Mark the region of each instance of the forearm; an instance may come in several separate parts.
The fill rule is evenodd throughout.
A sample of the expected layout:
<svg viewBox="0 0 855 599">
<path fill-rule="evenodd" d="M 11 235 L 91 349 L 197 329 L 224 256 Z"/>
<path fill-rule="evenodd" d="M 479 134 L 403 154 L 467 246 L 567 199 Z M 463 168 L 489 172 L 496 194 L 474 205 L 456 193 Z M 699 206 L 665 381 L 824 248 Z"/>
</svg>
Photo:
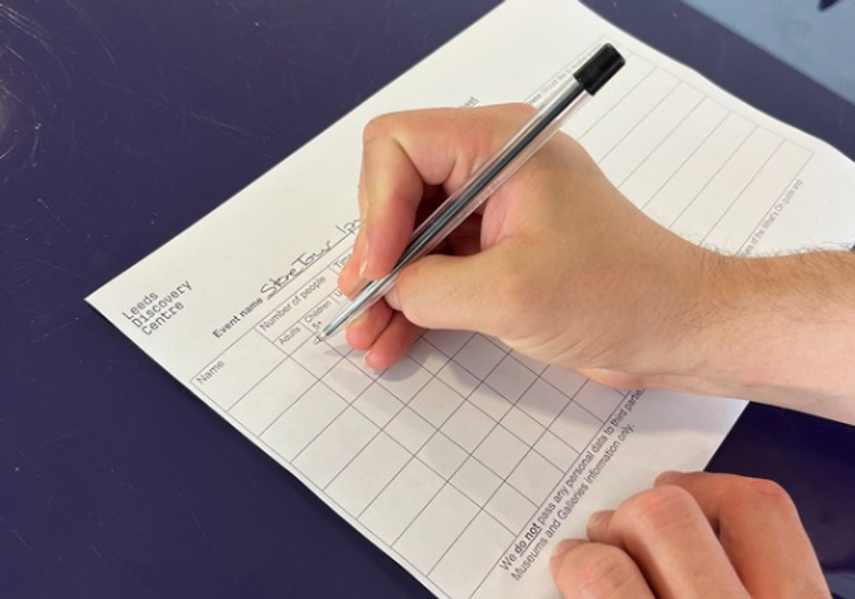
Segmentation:
<svg viewBox="0 0 855 599">
<path fill-rule="evenodd" d="M 709 267 L 698 303 L 698 327 L 695 333 L 696 357 L 688 367 L 684 385 L 700 387 L 702 391 L 731 395 L 805 411 L 855 424 L 855 368 L 851 363 L 855 354 L 855 254 L 848 252 L 815 252 L 804 254 L 767 258 L 721 258 Z"/>
</svg>

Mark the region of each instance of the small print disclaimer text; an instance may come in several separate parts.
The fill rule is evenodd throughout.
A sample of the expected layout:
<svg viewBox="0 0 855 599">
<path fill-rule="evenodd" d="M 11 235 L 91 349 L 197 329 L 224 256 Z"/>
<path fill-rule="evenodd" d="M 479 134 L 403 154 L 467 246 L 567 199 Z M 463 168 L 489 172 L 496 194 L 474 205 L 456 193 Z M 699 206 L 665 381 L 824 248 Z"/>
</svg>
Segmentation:
<svg viewBox="0 0 855 599">
<path fill-rule="evenodd" d="M 570 517 L 579 503 L 631 435 L 635 432 L 635 425 L 626 422 L 644 392 L 639 390 L 632 393 L 618 410 L 609 419 L 584 453 L 580 455 L 572 469 L 543 506 L 539 514 L 513 546 L 499 561 L 499 567 L 510 574 L 514 581 L 520 581 L 543 554 L 551 539 L 557 535 L 564 522 Z"/>
</svg>

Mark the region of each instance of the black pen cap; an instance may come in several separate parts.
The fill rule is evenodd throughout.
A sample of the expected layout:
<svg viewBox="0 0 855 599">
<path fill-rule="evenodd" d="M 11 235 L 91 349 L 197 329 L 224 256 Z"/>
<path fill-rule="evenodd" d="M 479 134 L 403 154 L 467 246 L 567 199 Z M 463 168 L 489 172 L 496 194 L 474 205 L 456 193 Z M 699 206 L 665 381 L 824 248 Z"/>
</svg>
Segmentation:
<svg viewBox="0 0 855 599">
<path fill-rule="evenodd" d="M 625 58 L 610 44 L 606 43 L 580 68 L 573 75 L 589 94 L 593 95 L 619 71 L 625 65 Z"/>
</svg>

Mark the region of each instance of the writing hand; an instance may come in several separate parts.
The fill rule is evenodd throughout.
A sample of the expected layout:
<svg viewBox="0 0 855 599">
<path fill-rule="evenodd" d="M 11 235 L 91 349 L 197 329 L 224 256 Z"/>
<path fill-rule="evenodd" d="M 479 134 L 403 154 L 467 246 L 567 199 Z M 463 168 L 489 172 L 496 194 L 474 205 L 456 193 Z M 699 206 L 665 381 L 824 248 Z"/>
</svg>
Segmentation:
<svg viewBox="0 0 855 599">
<path fill-rule="evenodd" d="M 607 369 L 636 373 L 659 371 L 679 345 L 683 320 L 691 318 L 689 297 L 697 292 L 698 282 L 693 276 L 707 252 L 677 237 L 644 216 L 609 183 L 586 153 L 570 138 L 559 133 L 450 238 L 445 253 L 424 258 L 402 272 L 395 291 L 348 328 L 347 339 L 357 349 L 370 350 L 365 360 L 376 369 L 384 369 L 402 356 L 423 327 L 465 329 L 493 335 L 518 350 L 538 359 L 580 369 Z M 341 290 L 352 293 L 362 279 L 377 279 L 389 272 L 408 241 L 418 215 L 461 186 L 470 173 L 515 131 L 531 112 L 527 106 L 515 105 L 467 110 L 434 110 L 387 115 L 371 122 L 365 130 L 360 191 L 361 226 L 353 257 L 339 279 Z"/>
<path fill-rule="evenodd" d="M 578 370 L 599 382 L 626 389 L 645 387 L 758 400 L 855 423 L 855 373 L 848 361 L 855 349 L 855 253 L 827 251 L 761 258 L 727 257 L 691 244 L 646 217 L 613 187 L 579 145 L 560 132 L 449 238 L 445 251 L 422 259 L 402 271 L 396 289 L 348 328 L 347 339 L 354 348 L 368 350 L 365 361 L 373 369 L 384 370 L 404 355 L 423 327 L 471 330 L 493 336 L 532 358 Z M 392 114 L 374 120 L 365 129 L 359 200 L 362 223 L 351 259 L 338 282 L 343 292 L 352 294 L 363 279 L 378 279 L 389 272 L 407 244 L 417 219 L 462 185 L 472 171 L 517 129 L 532 110 L 522 104 L 481 108 L 422 111 Z"/>
</svg>

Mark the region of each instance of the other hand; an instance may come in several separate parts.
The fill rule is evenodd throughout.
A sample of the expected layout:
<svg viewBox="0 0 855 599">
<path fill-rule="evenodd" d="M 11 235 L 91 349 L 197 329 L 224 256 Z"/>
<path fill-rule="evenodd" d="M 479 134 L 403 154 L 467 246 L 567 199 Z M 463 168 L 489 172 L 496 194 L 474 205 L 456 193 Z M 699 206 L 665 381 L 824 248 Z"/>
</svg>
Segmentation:
<svg viewBox="0 0 855 599">
<path fill-rule="evenodd" d="M 831 596 L 812 547 L 790 497 L 774 482 L 731 475 L 703 473 L 665 473 L 658 478 L 654 487 L 627 500 L 617 510 L 594 513 L 588 524 L 589 541 L 567 540 L 558 545 L 550 564 L 554 579 L 565 599 L 712 599 L 827 599 Z"/>
</svg>

